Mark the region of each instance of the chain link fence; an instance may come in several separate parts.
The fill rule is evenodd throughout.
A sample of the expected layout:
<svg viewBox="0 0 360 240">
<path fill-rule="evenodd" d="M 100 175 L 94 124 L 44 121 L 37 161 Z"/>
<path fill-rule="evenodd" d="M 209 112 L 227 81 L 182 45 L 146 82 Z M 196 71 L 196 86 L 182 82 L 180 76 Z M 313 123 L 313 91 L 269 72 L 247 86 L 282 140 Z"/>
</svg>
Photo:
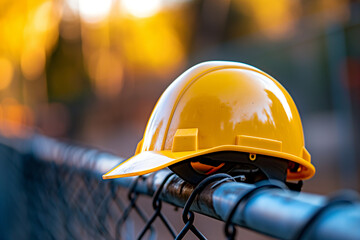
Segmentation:
<svg viewBox="0 0 360 240">
<path fill-rule="evenodd" d="M 48 138 L 36 135 L 28 139 L 1 139 L 0 151 L 2 156 L 0 162 L 1 172 L 0 183 L 1 239 L 188 239 L 220 239 L 260 238 L 259 235 L 236 231 L 237 225 L 265 235 L 281 239 L 360 239 L 360 204 L 356 193 L 346 191 L 328 198 L 321 196 L 290 191 L 281 183 L 274 181 L 262 182 L 256 185 L 235 182 L 231 177 L 225 174 L 217 174 L 206 179 L 197 186 L 186 183 L 168 170 L 163 170 L 143 176 L 104 181 L 100 175 L 123 160 L 116 156 L 96 150 L 64 143 Z M 214 235 L 209 229 L 215 222 L 218 226 Z M 210 222 L 210 218 L 223 221 Z"/>
</svg>

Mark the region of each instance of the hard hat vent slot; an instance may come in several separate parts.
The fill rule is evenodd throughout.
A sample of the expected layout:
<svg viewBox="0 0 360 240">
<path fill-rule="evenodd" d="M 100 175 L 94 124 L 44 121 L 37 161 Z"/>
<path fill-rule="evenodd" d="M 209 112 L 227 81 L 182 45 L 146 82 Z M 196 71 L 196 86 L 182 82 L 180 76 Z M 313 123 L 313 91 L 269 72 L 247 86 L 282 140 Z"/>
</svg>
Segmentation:
<svg viewBox="0 0 360 240">
<path fill-rule="evenodd" d="M 188 129 L 177 129 L 173 139 L 172 150 L 172 152 L 193 151 L 196 151 L 198 148 L 198 128 L 190 128 Z"/>
<path fill-rule="evenodd" d="M 236 142 L 235 140 L 236 145 L 251 147 L 264 149 L 276 151 L 282 151 L 282 142 L 280 141 L 275 140 L 271 139 L 256 137 L 243 135 L 239 135 L 237 136 L 236 137 Z"/>
</svg>

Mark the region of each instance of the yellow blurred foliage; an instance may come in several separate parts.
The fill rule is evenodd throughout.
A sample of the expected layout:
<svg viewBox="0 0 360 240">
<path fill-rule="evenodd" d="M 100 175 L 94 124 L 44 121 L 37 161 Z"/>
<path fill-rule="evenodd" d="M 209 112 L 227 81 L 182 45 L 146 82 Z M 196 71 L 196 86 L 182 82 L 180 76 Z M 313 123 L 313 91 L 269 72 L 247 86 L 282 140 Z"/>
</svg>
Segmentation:
<svg viewBox="0 0 360 240">
<path fill-rule="evenodd" d="M 38 47 L 25 47 L 22 53 L 21 58 L 21 67 L 23 74 L 28 80 L 32 80 L 36 79 L 43 73 L 45 65 L 46 59 L 45 52 L 40 46 Z"/>
<path fill-rule="evenodd" d="M 10 84 L 12 80 L 14 71 L 12 63 L 6 58 L 0 58 L 0 90 L 6 89 Z"/>
<path fill-rule="evenodd" d="M 124 19 L 124 26 L 126 34 L 124 34 L 123 49 L 125 53 L 126 59 L 129 63 L 152 72 L 159 74 L 167 74 L 175 69 L 185 60 L 186 53 L 185 52 L 185 48 L 181 42 L 179 37 L 164 15 L 158 15 L 151 18 L 143 19 Z"/>
<path fill-rule="evenodd" d="M 168 16 L 159 14 L 146 18 L 137 18 L 126 15 L 115 16 L 96 23 L 90 24 L 86 22 L 81 22 L 81 31 L 82 47 L 84 59 L 95 93 L 100 97 L 109 99 L 118 96 L 123 85 L 123 75 L 126 67 L 127 72 L 135 76 L 140 81 L 148 80 L 142 76 L 143 73 L 160 76 L 159 75 L 165 76 L 175 70 L 184 62 L 186 54 L 185 48 L 181 42 L 179 34 L 174 29 Z"/>
<path fill-rule="evenodd" d="M 48 52 L 52 50 L 58 39 L 58 25 L 60 18 L 60 12 L 57 5 L 50 1 L 39 0 L 15 1 L 5 0 L 6 4 L 6 7 L 0 16 L 0 35 L 2 43 L 0 47 L 0 51 L 8 54 L 14 59 L 19 61 L 23 50 L 27 45 L 36 46 L 40 46 Z"/>
<path fill-rule="evenodd" d="M 162 81 L 183 66 L 187 59 L 192 42 L 207 31 L 199 28 L 207 25 L 201 22 L 205 21 L 198 13 L 204 10 L 206 1 L 200 1 L 200 5 L 192 1 L 132 0 L 16 0 L 0 0 L 0 90 L 10 90 L 4 97 L 11 96 L 33 106 L 46 101 L 32 96 L 24 97 L 25 93 L 31 93 L 35 96 L 42 92 L 48 92 L 50 86 L 55 90 L 48 95 L 56 99 L 56 92 L 71 101 L 82 94 L 84 82 L 89 83 L 88 75 L 93 90 L 99 98 L 112 99 L 119 95 L 124 85 L 124 81 L 151 81 L 155 79 Z M 346 18 L 349 0 L 318 0 L 306 4 L 300 0 L 233 0 L 229 6 L 236 8 L 241 20 L 254 32 L 259 32 L 268 38 L 283 38 L 291 35 L 299 19 L 303 16 L 306 6 L 317 14 L 321 13 L 325 22 Z M 213 21 L 217 16 L 209 16 L 208 22 Z M 56 48 L 60 33 L 61 45 Z M 47 77 L 45 72 L 46 66 L 50 69 Z M 235 23 L 234 31 L 240 31 Z M 20 83 L 26 80 L 31 80 L 34 82 Z M 72 52 L 71 57 L 66 51 Z"/>
<path fill-rule="evenodd" d="M 238 8 L 244 8 L 248 10 L 253 21 L 254 27 L 259 31 L 263 33 L 270 38 L 279 38 L 286 37 L 287 34 L 290 34 L 293 29 L 295 23 L 299 16 L 301 12 L 301 6 L 299 0 L 275 0 L 271 1 L 267 0 L 237 0 L 236 3 Z"/>
<path fill-rule="evenodd" d="M 114 98 L 118 96 L 122 88 L 123 82 L 123 67 L 117 55 L 107 50 L 101 50 L 96 52 L 90 57 L 89 66 L 89 70 L 90 76 L 93 81 L 95 92 L 99 97 L 106 99 L 110 99 Z"/>
</svg>

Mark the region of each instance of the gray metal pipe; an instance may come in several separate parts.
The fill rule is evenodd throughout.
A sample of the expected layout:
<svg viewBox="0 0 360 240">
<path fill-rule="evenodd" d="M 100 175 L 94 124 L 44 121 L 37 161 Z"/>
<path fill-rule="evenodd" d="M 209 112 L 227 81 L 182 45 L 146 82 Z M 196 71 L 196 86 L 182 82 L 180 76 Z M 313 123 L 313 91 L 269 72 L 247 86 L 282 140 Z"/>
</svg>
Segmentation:
<svg viewBox="0 0 360 240">
<path fill-rule="evenodd" d="M 293 192 L 288 190 L 274 189 L 260 190 L 246 201 L 246 207 L 241 211 L 240 207 L 235 213 L 233 220 L 234 223 L 258 232 L 281 239 L 292 239 L 318 209 L 324 206 L 327 202 L 327 198 L 319 195 Z M 32 154 L 38 159 L 69 165 L 75 168 L 92 170 L 94 176 L 100 179 L 102 174 L 124 160 L 111 154 L 63 143 L 41 136 L 35 136 L 28 139 L 16 140 L 0 139 L 0 142 L 10 145 L 19 151 Z M 360 201 L 352 205 L 346 204 L 333 206 L 325 211 L 308 229 L 303 238 L 308 239 L 360 239 Z M 225 182 L 212 188 L 212 183 L 197 197 L 192 205 L 191 210 L 224 221 L 235 204 L 240 194 L 256 186 L 255 185 L 233 182 Z M 166 202 L 180 207 L 184 206 L 186 201 L 194 189 L 193 185 L 188 184 L 175 175 L 169 179 L 162 192 L 161 199 Z M 139 180 L 136 191 L 142 194 L 152 196 L 169 172 L 169 170 L 162 170 L 145 176 L 144 180 Z M 130 177 L 112 180 L 118 185 L 124 187 L 129 187 L 136 178 Z"/>
</svg>

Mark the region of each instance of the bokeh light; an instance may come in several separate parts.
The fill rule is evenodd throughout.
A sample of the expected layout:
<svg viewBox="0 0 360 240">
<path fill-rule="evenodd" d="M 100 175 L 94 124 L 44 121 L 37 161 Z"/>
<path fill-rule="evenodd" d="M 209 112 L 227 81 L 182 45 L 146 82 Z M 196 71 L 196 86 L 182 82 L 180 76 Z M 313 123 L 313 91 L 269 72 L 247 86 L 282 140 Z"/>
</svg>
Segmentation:
<svg viewBox="0 0 360 240">
<path fill-rule="evenodd" d="M 17 100 L 13 98 L 6 98 L 1 101 L 0 108 L 0 132 L 3 136 L 10 137 L 22 137 L 26 136 L 29 132 L 28 128 L 33 127 L 34 117 L 30 107 L 19 104 Z"/>
<path fill-rule="evenodd" d="M 95 23 L 100 21 L 107 17 L 110 11 L 113 4 L 113 0 L 68 0 L 69 6 L 76 12 L 78 11 L 83 20 L 90 23 Z"/>
<path fill-rule="evenodd" d="M 241 0 L 236 2 L 239 8 L 244 8 L 248 10 L 254 20 L 255 27 L 264 33 L 267 37 L 272 38 L 276 38 L 287 37 L 291 34 L 295 24 L 300 14 L 301 9 L 299 0 L 287 1 L 289 0 L 278 0 L 274 1 L 260 0 Z"/>
<path fill-rule="evenodd" d="M 21 56 L 21 68 L 24 75 L 26 79 L 31 80 L 37 79 L 43 72 L 44 70 L 46 59 L 45 51 L 39 46 L 40 47 L 25 47 Z"/>
<path fill-rule="evenodd" d="M 349 0 L 124 0 L 0 0 L 0 136 L 11 137 L 27 136 L 31 131 L 60 139 L 68 139 L 111 152 L 125 158 L 133 155 L 137 144 L 141 139 L 151 112 L 161 94 L 182 72 L 200 62 L 212 60 L 224 60 L 242 62 L 258 67 L 273 76 L 288 90 L 300 112 L 306 143 L 317 172 L 313 178 L 304 182 L 304 191 L 326 194 L 344 188 L 360 189 L 359 163 L 360 143 L 360 28 L 359 20 L 360 4 Z M 212 239 L 223 237 L 221 230 L 217 233 L 205 220 L 203 225 L 213 232 Z M 4 173 L 11 173 L 4 168 Z"/>
<path fill-rule="evenodd" d="M 162 1 L 163 0 L 122 0 L 121 8 L 124 8 L 127 12 L 136 17 L 141 18 L 149 17 L 154 15 L 161 9 Z"/>
<path fill-rule="evenodd" d="M 0 58 L 0 90 L 6 89 L 10 84 L 12 80 L 13 76 L 13 71 L 14 71 L 12 63 L 6 58 Z"/>
<path fill-rule="evenodd" d="M 347 157 L 348 167 L 343 167 L 341 173 L 334 167 L 338 157 L 350 152 L 359 142 L 358 126 L 360 113 L 359 88 L 359 28 L 357 20 L 358 7 L 348 0 L 316 0 L 312 1 L 296 0 L 233 0 L 229 1 L 179 0 L 24 0 L 18 1 L 1 0 L 0 7 L 0 91 L 1 131 L 6 135 L 22 134 L 20 125 L 36 126 L 46 134 L 59 137 L 77 138 L 126 156 L 133 152 L 132 148 L 140 139 L 147 120 L 156 101 L 166 86 L 188 67 L 202 61 L 213 60 L 231 60 L 243 62 L 256 66 L 272 74 L 289 90 L 300 110 L 310 151 L 319 164 L 331 161 L 333 169 L 332 178 L 321 178 L 322 171 L 317 175 L 326 182 L 330 181 L 334 184 L 358 182 L 346 169 L 356 169 L 354 157 Z M 330 188 L 330 183 L 323 186 Z"/>
<path fill-rule="evenodd" d="M 123 83 L 123 67 L 117 55 L 113 53 L 106 50 L 102 50 L 93 54 L 90 59 L 89 71 L 91 77 L 93 81 L 95 92 L 100 98 L 105 99 L 113 99 L 120 95 Z"/>
</svg>

